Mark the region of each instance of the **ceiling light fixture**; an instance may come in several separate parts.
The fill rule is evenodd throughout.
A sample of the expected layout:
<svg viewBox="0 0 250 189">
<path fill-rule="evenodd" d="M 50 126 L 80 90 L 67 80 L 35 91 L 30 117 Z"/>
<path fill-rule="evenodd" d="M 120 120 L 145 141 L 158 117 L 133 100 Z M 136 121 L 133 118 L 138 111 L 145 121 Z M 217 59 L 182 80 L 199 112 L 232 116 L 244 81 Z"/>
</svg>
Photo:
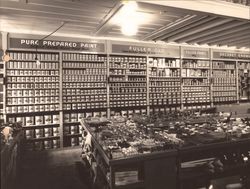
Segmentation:
<svg viewBox="0 0 250 189">
<path fill-rule="evenodd" d="M 137 20 L 137 16 L 136 12 L 138 8 L 136 1 L 128 1 L 124 2 L 124 5 L 120 13 L 119 14 L 120 18 L 121 30 L 123 34 L 128 36 L 132 36 L 137 34 L 139 22 L 138 24 Z"/>
</svg>

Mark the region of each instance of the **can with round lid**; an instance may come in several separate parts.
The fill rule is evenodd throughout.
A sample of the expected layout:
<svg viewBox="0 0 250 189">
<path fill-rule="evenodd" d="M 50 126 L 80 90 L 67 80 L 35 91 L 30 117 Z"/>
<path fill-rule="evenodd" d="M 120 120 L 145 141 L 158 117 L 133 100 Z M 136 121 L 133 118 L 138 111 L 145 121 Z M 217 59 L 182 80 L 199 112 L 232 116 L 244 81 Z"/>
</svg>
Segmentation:
<svg viewBox="0 0 250 189">
<path fill-rule="evenodd" d="M 42 125 L 43 123 L 43 116 L 35 116 L 35 125 Z"/>
<path fill-rule="evenodd" d="M 32 116 L 27 116 L 29 117 L 25 117 L 25 125 L 27 126 L 34 125 L 34 117 Z"/>
<path fill-rule="evenodd" d="M 59 124 L 59 115 L 53 115 L 53 123 L 55 124 Z"/>
<path fill-rule="evenodd" d="M 23 113 L 23 106 L 18 106 L 18 113 Z"/>
<path fill-rule="evenodd" d="M 52 122 L 52 116 L 50 115 L 44 115 L 44 120 L 45 124 L 51 124 Z"/>
<path fill-rule="evenodd" d="M 53 136 L 59 136 L 59 132 L 58 127 L 53 127 Z"/>
<path fill-rule="evenodd" d="M 25 113 L 29 112 L 29 106 L 23 106 L 23 112 L 27 112 Z"/>
<path fill-rule="evenodd" d="M 40 105 L 40 109 L 41 113 L 43 111 L 45 111 L 45 105 Z"/>
</svg>

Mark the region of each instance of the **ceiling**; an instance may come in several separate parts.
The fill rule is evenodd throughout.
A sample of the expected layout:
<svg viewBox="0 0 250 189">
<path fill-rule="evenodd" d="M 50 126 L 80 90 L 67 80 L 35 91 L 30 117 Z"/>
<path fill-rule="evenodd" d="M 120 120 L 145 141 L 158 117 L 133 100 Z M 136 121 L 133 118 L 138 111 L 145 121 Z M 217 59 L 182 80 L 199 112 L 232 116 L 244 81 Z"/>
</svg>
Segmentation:
<svg viewBox="0 0 250 189">
<path fill-rule="evenodd" d="M 243 19 L 211 13 L 212 14 L 197 11 L 155 4 L 149 2 L 138 2 L 138 7 L 137 12 L 143 18 L 139 24 L 138 32 L 135 36 L 127 37 L 122 34 L 120 27 L 117 23 L 116 18 L 120 11 L 124 5 L 121 1 L 115 0 L 0 0 L 0 31 L 5 31 L 14 33 L 35 34 L 46 35 L 57 29 L 64 21 L 64 26 L 56 32 L 56 35 L 81 37 L 82 36 L 122 38 L 126 38 L 147 41 L 163 41 L 169 43 L 193 44 L 215 46 L 235 46 L 238 48 L 250 48 L 250 6 L 249 9 L 249 19 Z"/>
</svg>

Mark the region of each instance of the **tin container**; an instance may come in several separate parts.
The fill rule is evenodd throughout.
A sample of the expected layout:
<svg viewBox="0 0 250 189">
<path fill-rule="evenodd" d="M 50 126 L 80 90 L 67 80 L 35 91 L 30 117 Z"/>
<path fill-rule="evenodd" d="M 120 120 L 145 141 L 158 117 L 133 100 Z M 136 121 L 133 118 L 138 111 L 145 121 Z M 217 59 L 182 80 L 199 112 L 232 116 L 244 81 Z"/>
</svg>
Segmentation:
<svg viewBox="0 0 250 189">
<path fill-rule="evenodd" d="M 29 106 L 23 106 L 23 112 L 27 112 L 25 113 L 29 112 Z"/>
<path fill-rule="evenodd" d="M 45 124 L 51 124 L 52 122 L 52 116 L 50 115 L 44 115 L 44 120 Z"/>
<path fill-rule="evenodd" d="M 34 125 L 34 117 L 32 116 L 27 116 L 29 117 L 25 117 L 25 125 L 27 126 Z"/>
<path fill-rule="evenodd" d="M 52 118 L 53 123 L 55 124 L 59 124 L 59 115 L 53 115 Z"/>
<path fill-rule="evenodd" d="M 16 107 L 18 108 L 18 113 L 23 113 L 23 107 L 21 106 Z"/>
<path fill-rule="evenodd" d="M 57 127 L 53 127 L 53 136 L 59 136 L 59 131 Z"/>
<path fill-rule="evenodd" d="M 35 116 L 35 125 L 42 125 L 44 121 L 43 118 L 45 117 L 41 116 Z"/>
</svg>

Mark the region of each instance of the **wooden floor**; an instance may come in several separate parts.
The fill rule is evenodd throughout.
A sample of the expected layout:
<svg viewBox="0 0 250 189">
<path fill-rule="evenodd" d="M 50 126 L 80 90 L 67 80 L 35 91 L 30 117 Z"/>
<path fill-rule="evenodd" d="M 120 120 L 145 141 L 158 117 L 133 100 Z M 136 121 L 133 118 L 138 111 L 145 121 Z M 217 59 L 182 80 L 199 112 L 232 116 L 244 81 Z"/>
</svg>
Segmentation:
<svg viewBox="0 0 250 189">
<path fill-rule="evenodd" d="M 23 157 L 21 169 L 21 173 L 18 180 L 16 189 L 91 189 L 90 177 L 84 164 L 81 160 L 80 156 L 81 152 L 81 148 L 70 148 L 72 149 L 57 150 L 53 150 L 41 152 L 31 152 L 23 154 Z"/>
</svg>

